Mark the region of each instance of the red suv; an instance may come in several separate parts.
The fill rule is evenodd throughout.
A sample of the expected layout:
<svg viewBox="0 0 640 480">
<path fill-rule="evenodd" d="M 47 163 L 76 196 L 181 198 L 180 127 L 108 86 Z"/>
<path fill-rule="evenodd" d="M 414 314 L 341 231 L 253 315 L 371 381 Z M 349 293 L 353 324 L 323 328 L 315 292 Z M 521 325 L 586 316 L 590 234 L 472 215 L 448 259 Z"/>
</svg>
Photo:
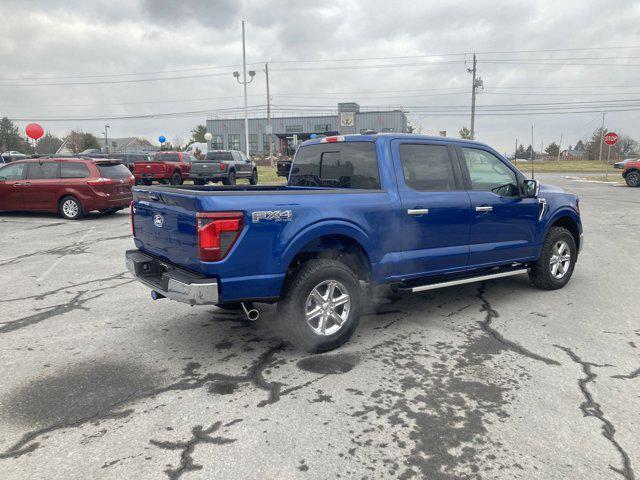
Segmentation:
<svg viewBox="0 0 640 480">
<path fill-rule="evenodd" d="M 152 161 L 135 163 L 133 172 L 135 176 L 135 183 L 140 184 L 151 185 L 153 180 L 157 180 L 161 183 L 170 183 L 173 185 L 182 185 L 183 179 L 188 178 L 191 167 L 191 163 L 196 159 L 187 152 L 162 151 L 155 154 Z"/>
<path fill-rule="evenodd" d="M 29 211 L 58 212 L 67 219 L 78 219 L 88 212 L 96 209 L 102 213 L 111 214 L 130 205 L 132 198 L 132 186 L 134 179 L 127 167 L 118 162 L 109 160 L 66 158 L 15 161 L 0 168 L 0 211 Z"/>
</svg>

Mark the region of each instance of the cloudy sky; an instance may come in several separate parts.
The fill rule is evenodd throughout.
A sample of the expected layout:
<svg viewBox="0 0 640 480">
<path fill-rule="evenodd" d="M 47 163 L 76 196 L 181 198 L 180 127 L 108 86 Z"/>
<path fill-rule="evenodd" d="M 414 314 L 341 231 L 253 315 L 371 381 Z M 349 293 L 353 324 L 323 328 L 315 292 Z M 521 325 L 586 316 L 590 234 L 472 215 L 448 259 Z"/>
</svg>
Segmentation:
<svg viewBox="0 0 640 480">
<path fill-rule="evenodd" d="M 475 137 L 505 152 L 512 151 L 516 139 L 528 146 L 534 125 L 534 147 L 563 139 L 564 146 L 586 136 L 602 122 L 599 112 L 606 111 L 606 127 L 640 139 L 640 2 L 636 1 L 427 1 L 339 1 L 327 3 L 302 1 L 92 0 L 0 0 L 0 10 L 3 26 L 0 42 L 0 114 L 17 119 L 21 127 L 33 119 L 57 135 L 76 127 L 99 135 L 105 123 L 110 124 L 109 137 L 137 135 L 155 139 L 159 136 L 188 138 L 190 129 L 210 116 L 235 115 L 242 104 L 242 90 L 231 74 L 241 67 L 241 19 L 247 20 L 247 60 L 258 73 L 249 88 L 249 104 L 254 112 L 263 111 L 266 101 L 264 63 L 269 62 L 273 109 L 286 115 L 334 110 L 337 101 L 354 101 L 371 108 L 402 106 L 408 110 L 410 121 L 426 134 L 446 130 L 453 137 L 469 120 L 471 76 L 467 73 L 473 51 L 478 53 L 478 73 L 485 85 L 479 97 Z M 161 114 L 162 118 L 128 118 Z"/>
</svg>

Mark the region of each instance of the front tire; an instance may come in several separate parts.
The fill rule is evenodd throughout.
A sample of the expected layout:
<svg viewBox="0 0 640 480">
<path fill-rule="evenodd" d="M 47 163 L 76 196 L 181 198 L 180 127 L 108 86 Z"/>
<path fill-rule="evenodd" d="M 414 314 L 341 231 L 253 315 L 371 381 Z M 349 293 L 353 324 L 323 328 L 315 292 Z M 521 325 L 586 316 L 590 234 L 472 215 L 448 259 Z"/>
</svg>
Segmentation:
<svg viewBox="0 0 640 480">
<path fill-rule="evenodd" d="M 59 211 L 61 216 L 66 219 L 71 220 L 77 220 L 83 217 L 84 214 L 82 206 L 80 202 L 76 197 L 71 196 L 67 196 L 62 198 L 59 204 Z"/>
<path fill-rule="evenodd" d="M 352 336 L 358 325 L 361 313 L 361 289 L 355 273 L 341 262 L 329 259 L 313 259 L 302 264 L 286 281 L 284 296 L 278 304 L 278 313 L 291 342 L 297 347 L 308 352 L 322 352 L 334 349 L 342 345 Z"/>
<path fill-rule="evenodd" d="M 640 172 L 634 171 L 632 171 L 626 174 L 625 180 L 628 186 L 631 187 L 640 187 Z"/>
<path fill-rule="evenodd" d="M 253 170 L 252 176 L 250 177 L 249 181 L 250 185 L 257 185 L 258 183 L 258 174 L 257 170 Z"/>
<path fill-rule="evenodd" d="M 577 257 L 577 250 L 575 240 L 570 231 L 561 227 L 552 227 L 546 237 L 542 247 L 540 257 L 529 271 L 529 276 L 531 281 L 536 287 L 547 290 L 553 290 L 562 288 L 568 283 L 572 275 Z"/>
</svg>

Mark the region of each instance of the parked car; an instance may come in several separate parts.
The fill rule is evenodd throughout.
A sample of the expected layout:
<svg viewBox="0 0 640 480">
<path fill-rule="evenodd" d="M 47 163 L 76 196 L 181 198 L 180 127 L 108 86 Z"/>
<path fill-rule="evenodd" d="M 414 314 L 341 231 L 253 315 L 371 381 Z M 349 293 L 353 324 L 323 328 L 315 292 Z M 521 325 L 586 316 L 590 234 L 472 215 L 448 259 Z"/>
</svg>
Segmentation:
<svg viewBox="0 0 640 480">
<path fill-rule="evenodd" d="M 124 153 L 122 154 L 109 154 L 108 158 L 119 160 L 132 172 L 134 171 L 134 164 L 140 162 L 148 162 L 152 161 L 152 157 L 150 155 L 141 153 Z"/>
<path fill-rule="evenodd" d="M 237 179 L 244 178 L 248 179 L 251 185 L 256 185 L 258 182 L 258 174 L 256 164 L 245 155 L 244 152 L 232 150 L 217 150 L 208 152 L 201 160 L 196 159 L 193 163 L 191 167 L 190 177 L 196 185 L 203 185 L 210 181 L 216 182 L 222 181 L 224 185 L 235 185 Z"/>
<path fill-rule="evenodd" d="M 134 178 L 125 166 L 112 160 L 93 160 L 74 158 L 60 158 L 58 159 L 36 159 L 13 162 L 0 168 L 0 211 L 30 211 L 57 212 L 66 219 L 78 219 L 90 211 L 96 210 L 106 214 L 112 214 L 130 205 Z"/>
<path fill-rule="evenodd" d="M 638 159 L 630 158 L 614 163 L 613 166 L 614 168 L 619 169 L 624 169 L 625 165 L 628 163 L 638 161 Z"/>
<path fill-rule="evenodd" d="M 291 169 L 292 161 L 291 159 L 281 159 L 276 162 L 277 174 L 277 176 L 286 177 L 290 176 L 289 175 L 290 169 Z"/>
<path fill-rule="evenodd" d="M 173 185 L 181 185 L 185 179 L 189 177 L 189 174 L 194 157 L 186 152 L 166 151 L 156 152 L 151 161 L 135 163 L 133 172 L 135 177 L 136 184 L 140 184 L 151 185 L 154 180 L 164 183 L 170 183 Z"/>
<path fill-rule="evenodd" d="M 327 136 L 302 143 L 295 156 L 287 186 L 199 187 L 139 187 L 133 190 L 132 225 L 136 248 L 125 253 L 128 270 L 151 289 L 153 299 L 167 298 L 191 304 L 214 304 L 224 308 L 243 308 L 251 321 L 259 315 L 252 302 L 278 303 L 278 319 L 295 344 L 306 350 L 323 351 L 338 347 L 352 335 L 372 291 L 383 289 L 414 292 L 528 273 L 532 284 L 547 290 L 562 288 L 570 280 L 583 240 L 578 197 L 528 178 L 491 147 L 474 141 L 406 134 Z"/>
<path fill-rule="evenodd" d="M 4 162 L 5 163 L 9 163 L 13 161 L 19 160 L 23 160 L 28 158 L 28 156 L 17 151 L 8 151 L 1 154 L 2 158 Z"/>
<path fill-rule="evenodd" d="M 640 159 L 635 161 L 626 163 L 623 171 L 622 176 L 626 182 L 629 187 L 640 187 Z"/>
</svg>

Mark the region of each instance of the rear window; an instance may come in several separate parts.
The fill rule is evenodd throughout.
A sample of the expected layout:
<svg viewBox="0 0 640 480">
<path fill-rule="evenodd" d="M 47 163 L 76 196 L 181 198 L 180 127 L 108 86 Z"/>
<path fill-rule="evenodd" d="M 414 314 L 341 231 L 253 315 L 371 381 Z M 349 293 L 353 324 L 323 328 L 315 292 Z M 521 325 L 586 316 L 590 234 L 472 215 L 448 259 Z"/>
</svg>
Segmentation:
<svg viewBox="0 0 640 480">
<path fill-rule="evenodd" d="M 203 160 L 197 160 L 200 161 L 214 162 L 229 161 L 233 161 L 233 157 L 231 152 L 208 152 Z"/>
<path fill-rule="evenodd" d="M 98 169 L 102 178 L 109 178 L 113 179 L 118 178 L 124 178 L 128 177 L 132 174 L 125 165 L 121 164 L 97 164 Z"/>
<path fill-rule="evenodd" d="M 303 186 L 364 189 L 380 189 L 380 182 L 375 144 L 371 142 L 341 142 L 311 145 L 299 148 L 294 159 L 289 179 L 289 186 Z"/>
<path fill-rule="evenodd" d="M 156 154 L 154 158 L 154 160 L 158 161 L 169 162 L 180 162 L 178 154 Z"/>
<path fill-rule="evenodd" d="M 85 164 L 78 162 L 61 162 L 61 178 L 88 178 L 90 173 L 88 168 Z"/>
</svg>

